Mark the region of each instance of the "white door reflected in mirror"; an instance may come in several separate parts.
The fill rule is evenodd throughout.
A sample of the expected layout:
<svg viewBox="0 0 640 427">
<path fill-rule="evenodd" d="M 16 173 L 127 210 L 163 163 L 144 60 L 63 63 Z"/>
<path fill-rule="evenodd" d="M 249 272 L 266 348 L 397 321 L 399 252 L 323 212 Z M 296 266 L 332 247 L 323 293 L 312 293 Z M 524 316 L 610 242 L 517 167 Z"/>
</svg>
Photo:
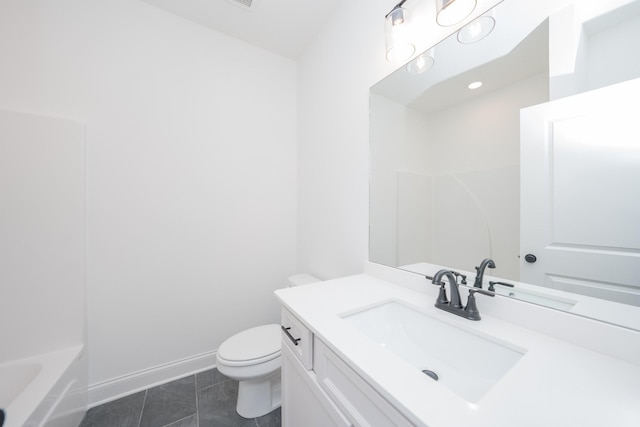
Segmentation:
<svg viewBox="0 0 640 427">
<path fill-rule="evenodd" d="M 536 263 L 521 262 L 521 281 L 542 284 L 549 287 L 627 304 L 640 306 L 640 220 L 640 198 L 636 196 L 640 180 L 640 121 L 635 117 L 640 109 L 640 78 L 630 81 L 525 109 L 521 114 L 521 253 L 536 253 Z"/>
</svg>

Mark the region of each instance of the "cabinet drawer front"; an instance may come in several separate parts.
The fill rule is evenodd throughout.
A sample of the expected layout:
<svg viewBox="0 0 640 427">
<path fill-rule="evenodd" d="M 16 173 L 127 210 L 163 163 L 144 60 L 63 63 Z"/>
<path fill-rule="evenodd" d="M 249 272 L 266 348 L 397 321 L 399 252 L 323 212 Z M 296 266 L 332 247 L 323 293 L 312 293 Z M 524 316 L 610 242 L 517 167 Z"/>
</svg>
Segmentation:
<svg viewBox="0 0 640 427">
<path fill-rule="evenodd" d="M 353 424 L 358 427 L 409 427 L 414 426 L 344 362 L 323 344 L 320 340 L 316 339 L 314 345 L 314 370 L 320 385 Z"/>
<path fill-rule="evenodd" d="M 308 370 L 313 369 L 313 333 L 305 326 L 292 314 L 287 310 L 283 308 L 281 312 L 282 339 L 285 344 L 298 358 L 304 367 Z"/>
</svg>

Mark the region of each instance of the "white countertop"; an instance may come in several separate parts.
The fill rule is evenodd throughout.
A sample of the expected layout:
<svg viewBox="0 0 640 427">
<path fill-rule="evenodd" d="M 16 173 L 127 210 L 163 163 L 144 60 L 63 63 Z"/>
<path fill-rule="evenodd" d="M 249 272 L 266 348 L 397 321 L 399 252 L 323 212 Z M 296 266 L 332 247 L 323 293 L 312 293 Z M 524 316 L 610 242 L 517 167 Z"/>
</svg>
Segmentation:
<svg viewBox="0 0 640 427">
<path fill-rule="evenodd" d="M 572 344 L 485 314 L 480 322 L 471 321 L 434 308 L 436 286 L 427 287 L 428 292 L 424 293 L 364 274 L 276 291 L 278 299 L 375 389 L 416 425 L 434 427 L 463 427 L 490 426 L 494 427 L 611 426 L 637 426 L 640 419 L 640 363 L 632 363 Z M 479 331 L 527 350 L 526 354 L 475 404 L 469 403 L 444 386 L 432 380 L 397 355 L 379 346 L 341 318 L 343 314 L 389 301 L 396 300 L 413 307 L 437 319 L 470 331 Z M 576 330 L 576 334 L 588 334 L 589 322 L 585 322 L 586 330 Z M 479 311 L 483 312 L 483 295 L 478 298 Z M 469 362 L 473 364 L 473 350 L 469 349 Z"/>
</svg>

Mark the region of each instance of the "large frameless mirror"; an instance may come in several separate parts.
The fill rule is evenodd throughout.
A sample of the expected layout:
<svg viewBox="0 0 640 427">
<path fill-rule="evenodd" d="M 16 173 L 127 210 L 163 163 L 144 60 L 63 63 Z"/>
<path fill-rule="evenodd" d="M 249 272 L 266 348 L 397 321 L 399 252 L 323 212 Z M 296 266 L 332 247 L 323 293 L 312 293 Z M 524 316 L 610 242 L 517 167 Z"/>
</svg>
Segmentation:
<svg viewBox="0 0 640 427">
<path fill-rule="evenodd" d="M 561 2 L 551 14 L 520 13 L 520 1 L 504 1 L 486 15 L 495 25 L 490 33 L 472 44 L 457 32 L 428 51 L 429 67 L 416 67 L 419 56 L 371 88 L 370 133 L 372 164 L 370 191 L 370 261 L 429 275 L 444 267 L 471 274 L 483 258 L 493 258 L 497 268 L 485 271 L 490 280 L 503 283 L 493 287 L 498 294 L 560 309 L 640 330 L 640 198 L 635 196 L 640 182 L 640 129 L 632 113 L 640 110 L 640 56 L 636 53 L 640 40 L 640 1 L 616 1 L 615 7 L 578 0 Z M 481 82 L 474 90 L 470 84 Z"/>
</svg>

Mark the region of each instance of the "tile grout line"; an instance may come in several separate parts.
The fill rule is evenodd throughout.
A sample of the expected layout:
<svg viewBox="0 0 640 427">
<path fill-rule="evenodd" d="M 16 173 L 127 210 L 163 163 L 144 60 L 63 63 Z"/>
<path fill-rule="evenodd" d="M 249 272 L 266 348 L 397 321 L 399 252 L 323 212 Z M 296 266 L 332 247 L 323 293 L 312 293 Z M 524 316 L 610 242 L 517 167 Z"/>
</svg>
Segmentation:
<svg viewBox="0 0 640 427">
<path fill-rule="evenodd" d="M 143 402 L 140 413 L 138 423 L 138 427 L 142 426 L 141 425 L 142 416 L 144 411 L 145 403 L 146 405 L 146 400 L 148 392 L 148 388 L 147 390 L 146 388 L 144 397 Z"/>
<path fill-rule="evenodd" d="M 193 414 L 189 415 L 180 419 L 170 422 L 170 423 L 163 426 L 161 427 L 169 427 L 176 424 L 177 423 L 192 417 L 197 414 Z"/>
<path fill-rule="evenodd" d="M 181 378 L 178 380 L 188 378 L 193 375 L 194 381 L 196 412 L 186 416 L 180 419 L 176 420 L 164 425 L 163 427 L 169 427 L 179 422 L 187 419 L 191 417 L 196 416 L 196 427 L 199 425 L 198 407 L 197 402 L 198 402 L 197 397 L 197 378 L 195 374 Z M 142 417 L 142 413 L 146 404 L 146 400 L 148 393 L 148 391 L 152 388 L 145 390 L 145 397 L 143 403 L 143 410 L 141 413 L 139 422 L 137 427 L 140 427 Z M 164 384 L 160 384 L 160 386 L 162 385 Z"/>
<path fill-rule="evenodd" d="M 198 379 L 197 372 L 194 376 L 195 397 L 196 409 L 196 427 L 199 427 L 199 409 L 198 390 Z"/>
<path fill-rule="evenodd" d="M 222 381 L 221 381 L 217 383 L 210 385 L 209 385 L 198 390 L 196 391 L 201 391 L 217 386 L 229 381 L 236 381 L 231 379 L 227 379 Z"/>
</svg>

